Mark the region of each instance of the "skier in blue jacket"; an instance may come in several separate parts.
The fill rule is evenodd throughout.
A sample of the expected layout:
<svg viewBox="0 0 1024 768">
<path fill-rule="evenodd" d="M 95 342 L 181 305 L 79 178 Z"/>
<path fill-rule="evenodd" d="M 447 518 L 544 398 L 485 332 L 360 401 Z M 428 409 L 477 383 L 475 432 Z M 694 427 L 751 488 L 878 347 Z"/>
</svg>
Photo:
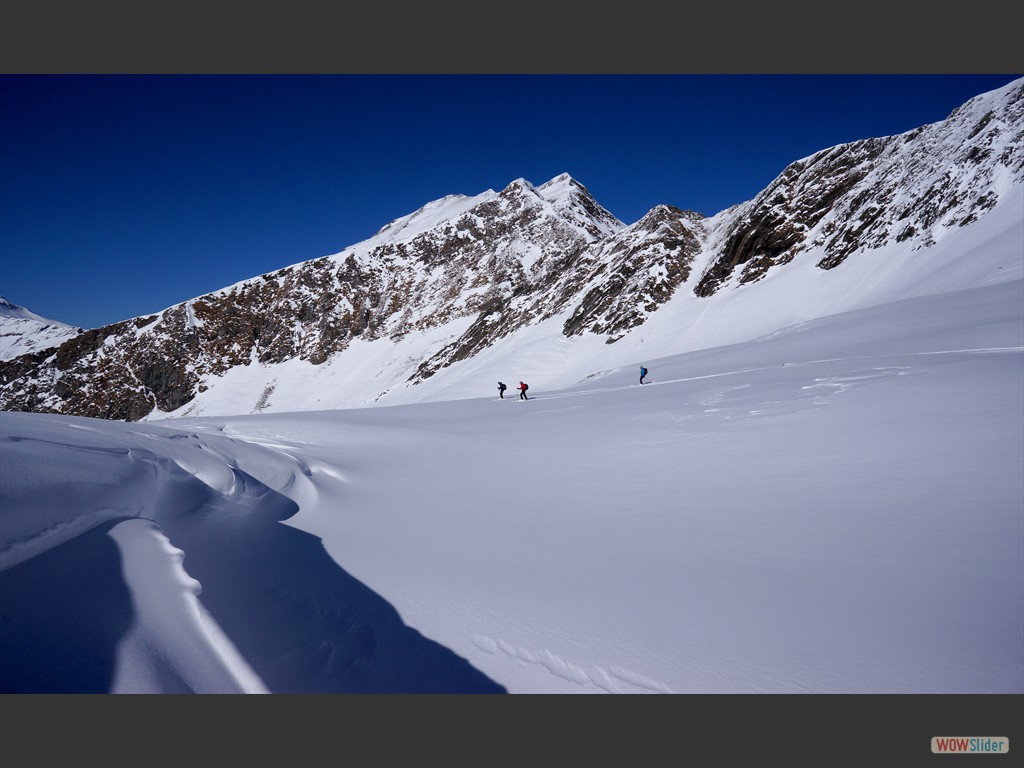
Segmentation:
<svg viewBox="0 0 1024 768">
<path fill-rule="evenodd" d="M 644 378 L 647 376 L 648 372 L 647 368 L 641 365 L 640 370 L 640 384 L 644 384 Z"/>
</svg>

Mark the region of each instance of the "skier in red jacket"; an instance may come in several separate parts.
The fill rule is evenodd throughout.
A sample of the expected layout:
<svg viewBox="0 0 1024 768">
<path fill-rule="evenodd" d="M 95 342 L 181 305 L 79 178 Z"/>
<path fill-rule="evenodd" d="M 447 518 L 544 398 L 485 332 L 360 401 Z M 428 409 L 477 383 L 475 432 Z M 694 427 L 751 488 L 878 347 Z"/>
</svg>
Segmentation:
<svg viewBox="0 0 1024 768">
<path fill-rule="evenodd" d="M 519 396 L 521 400 L 526 400 L 530 399 L 526 396 L 526 392 L 529 386 L 520 380 L 518 389 L 520 393 Z"/>
</svg>

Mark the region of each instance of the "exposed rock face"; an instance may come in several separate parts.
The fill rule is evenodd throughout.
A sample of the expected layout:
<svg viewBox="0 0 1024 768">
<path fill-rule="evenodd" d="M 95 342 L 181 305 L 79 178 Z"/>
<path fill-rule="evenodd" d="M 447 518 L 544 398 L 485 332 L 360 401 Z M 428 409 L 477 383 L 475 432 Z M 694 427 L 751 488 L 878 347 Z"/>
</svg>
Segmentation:
<svg viewBox="0 0 1024 768">
<path fill-rule="evenodd" d="M 1024 157 L 1021 149 L 1024 132 L 1024 86 L 1019 82 L 1009 85 L 999 100 L 978 96 L 952 113 L 946 120 L 901 135 L 855 142 L 830 148 L 788 166 L 772 184 L 756 197 L 749 209 L 733 223 L 724 247 L 695 287 L 696 296 L 710 297 L 739 269 L 739 283 L 756 282 L 772 268 L 789 262 L 801 252 L 820 247 L 827 254 L 817 262 L 822 269 L 832 269 L 856 252 L 879 247 L 889 242 L 906 242 L 911 250 L 930 246 L 941 230 L 970 224 L 996 204 L 1003 184 L 1020 182 Z"/>
<path fill-rule="evenodd" d="M 570 283 L 564 287 L 562 305 L 574 304 L 575 308 L 562 329 L 566 336 L 590 333 L 607 336 L 607 343 L 612 343 L 630 329 L 643 323 L 648 314 L 667 302 L 676 290 L 690 275 L 692 262 L 703 245 L 703 215 L 661 204 L 635 224 L 610 238 L 596 253 L 591 270 L 584 280 Z"/>
<path fill-rule="evenodd" d="M 336 254 L 293 265 L 166 309 L 160 313 L 78 333 L 62 342 L 0 362 L 0 406 L 5 410 L 45 411 L 136 421 L 156 409 L 168 413 L 192 401 L 214 378 L 256 362 L 271 365 L 299 359 L 317 366 L 342 353 L 357 339 L 401 341 L 406 335 L 463 321 L 456 337 L 442 340 L 408 369 L 406 382 L 418 383 L 539 322 L 558 317 L 565 338 L 595 334 L 610 345 L 638 327 L 682 290 L 706 301 L 735 285 L 752 283 L 809 252 L 820 269 L 830 270 L 863 251 L 898 242 L 913 250 L 927 248 L 951 228 L 969 225 L 991 209 L 1008 186 L 1024 183 L 1024 80 L 973 99 L 943 121 L 897 136 L 869 139 L 833 147 L 791 164 L 753 200 L 711 217 L 661 204 L 628 228 L 600 205 L 581 184 L 564 174 L 538 187 L 519 178 L 499 193 L 445 197 L 385 226 L 372 238 Z M 274 388 L 268 382 L 262 404 Z"/>
</svg>

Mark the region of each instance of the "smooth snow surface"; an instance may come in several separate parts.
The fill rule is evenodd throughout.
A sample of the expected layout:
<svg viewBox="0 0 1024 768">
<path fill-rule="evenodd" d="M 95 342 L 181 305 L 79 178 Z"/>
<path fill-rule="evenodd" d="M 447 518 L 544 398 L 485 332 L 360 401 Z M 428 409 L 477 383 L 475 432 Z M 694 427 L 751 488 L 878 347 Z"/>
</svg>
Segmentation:
<svg viewBox="0 0 1024 768">
<path fill-rule="evenodd" d="M 386 407 L 125 423 L 44 414 L 0 413 L 0 608 L 3 614 L 2 692 L 153 692 L 868 693 L 1024 693 L 1024 283 L 1015 279 L 975 288 L 915 297 L 792 325 L 754 340 L 610 368 L 563 388 L 531 387 L 527 403 L 483 380 L 484 397 Z M 638 384 L 639 363 L 649 367 L 648 385 Z"/>
</svg>

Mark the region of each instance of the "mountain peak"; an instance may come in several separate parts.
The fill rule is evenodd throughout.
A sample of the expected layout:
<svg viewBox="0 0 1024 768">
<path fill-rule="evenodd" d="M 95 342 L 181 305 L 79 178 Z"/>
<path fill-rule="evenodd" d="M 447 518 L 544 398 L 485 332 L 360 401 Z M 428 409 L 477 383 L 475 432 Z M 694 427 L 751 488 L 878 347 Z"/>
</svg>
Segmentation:
<svg viewBox="0 0 1024 768">
<path fill-rule="evenodd" d="M 551 200 L 567 197 L 574 192 L 590 195 L 586 188 L 574 179 L 567 173 L 562 173 L 537 188 L 538 192 L 543 195 L 546 199 Z"/>
<path fill-rule="evenodd" d="M 530 182 L 524 178 L 520 177 L 511 182 L 503 191 L 501 194 L 517 192 L 536 192 L 535 186 Z"/>
<path fill-rule="evenodd" d="M 624 224 L 597 202 L 586 187 L 567 173 L 562 173 L 545 183 L 535 188 L 535 192 L 548 202 L 558 211 L 564 213 L 574 210 L 590 222 L 596 222 L 596 229 L 589 223 L 586 228 L 595 236 L 601 237 L 613 234 L 624 228 Z"/>
<path fill-rule="evenodd" d="M 17 315 L 20 316 L 20 312 L 28 311 L 24 308 L 12 303 L 2 296 L 0 296 L 0 314 L 7 316 L 13 316 Z"/>
<path fill-rule="evenodd" d="M 22 306 L 12 303 L 4 297 L 0 295 L 0 317 L 9 318 L 27 319 L 49 326 L 61 326 L 71 328 L 65 324 L 43 317 Z"/>
<path fill-rule="evenodd" d="M 546 182 L 538 187 L 541 189 L 545 189 L 553 186 L 559 184 L 576 183 L 572 176 L 568 172 L 564 172 Z"/>
<path fill-rule="evenodd" d="M 41 316 L 24 307 L 15 304 L 0 295 L 0 360 L 8 360 L 21 355 L 55 347 L 65 340 L 78 334 L 80 329 Z"/>
</svg>

